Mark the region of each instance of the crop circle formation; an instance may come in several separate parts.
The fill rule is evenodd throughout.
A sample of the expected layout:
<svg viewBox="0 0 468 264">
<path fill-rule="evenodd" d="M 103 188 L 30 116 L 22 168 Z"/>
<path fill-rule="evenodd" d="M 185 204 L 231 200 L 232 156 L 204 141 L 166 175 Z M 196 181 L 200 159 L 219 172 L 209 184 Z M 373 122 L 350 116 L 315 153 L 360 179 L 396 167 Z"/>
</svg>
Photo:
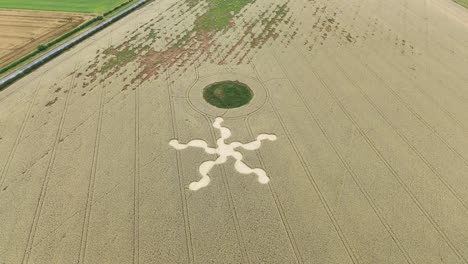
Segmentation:
<svg viewBox="0 0 468 264">
<path fill-rule="evenodd" d="M 203 96 L 206 101 L 210 104 L 216 107 L 226 109 L 237 108 L 247 104 L 252 100 L 253 96 L 253 92 L 246 84 L 236 81 L 225 81 L 221 82 L 217 82 L 207 86 L 203 91 Z"/>
</svg>

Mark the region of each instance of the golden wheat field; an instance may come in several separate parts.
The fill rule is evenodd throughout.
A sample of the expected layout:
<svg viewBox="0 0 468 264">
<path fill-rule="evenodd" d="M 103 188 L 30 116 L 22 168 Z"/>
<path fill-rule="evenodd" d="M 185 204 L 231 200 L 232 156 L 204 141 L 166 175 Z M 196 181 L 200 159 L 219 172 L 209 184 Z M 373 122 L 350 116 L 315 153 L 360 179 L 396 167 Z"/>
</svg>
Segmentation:
<svg viewBox="0 0 468 264">
<path fill-rule="evenodd" d="M 468 11 L 452 2 L 444 0 L 231 0 L 160 0 L 151 2 L 0 92 L 0 263 L 201 263 L 322 263 L 348 264 L 421 263 L 468 263 Z M 224 109 L 209 105 L 202 96 L 206 86 L 222 81 L 236 81 L 248 85 L 253 93 L 252 101 L 238 108 Z"/>
</svg>

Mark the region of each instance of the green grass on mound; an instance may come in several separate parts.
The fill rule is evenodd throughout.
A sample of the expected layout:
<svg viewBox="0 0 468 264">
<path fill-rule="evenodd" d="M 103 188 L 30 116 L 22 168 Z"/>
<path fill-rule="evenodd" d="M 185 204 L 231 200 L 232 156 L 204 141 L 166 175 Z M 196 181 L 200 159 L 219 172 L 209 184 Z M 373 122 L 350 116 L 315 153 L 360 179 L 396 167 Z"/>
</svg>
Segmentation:
<svg viewBox="0 0 468 264">
<path fill-rule="evenodd" d="M 206 101 L 212 105 L 217 107 L 226 109 L 239 107 L 249 103 L 253 97 L 253 93 L 251 89 L 246 85 L 242 83 L 235 81 L 225 81 L 223 82 L 215 83 L 205 88 L 203 92 L 203 96 Z"/>
<path fill-rule="evenodd" d="M 468 8 L 468 0 L 454 0 L 455 2 L 465 7 L 466 8 Z"/>
<path fill-rule="evenodd" d="M 127 0 L 0 0 L 0 9 L 22 9 L 33 10 L 56 11 L 76 12 L 85 13 L 101 13 L 107 11 L 120 4 Z"/>
</svg>

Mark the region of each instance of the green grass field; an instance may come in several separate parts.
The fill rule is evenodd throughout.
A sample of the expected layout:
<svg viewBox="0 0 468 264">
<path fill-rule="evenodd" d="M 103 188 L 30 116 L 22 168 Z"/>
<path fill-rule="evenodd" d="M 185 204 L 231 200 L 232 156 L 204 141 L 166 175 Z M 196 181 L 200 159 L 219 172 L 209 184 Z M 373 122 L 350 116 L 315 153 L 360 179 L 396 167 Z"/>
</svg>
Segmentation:
<svg viewBox="0 0 468 264">
<path fill-rule="evenodd" d="M 467 8 L 468 8 L 468 0 L 454 0 L 454 1 Z"/>
<path fill-rule="evenodd" d="M 34 10 L 57 11 L 75 12 L 88 13 L 101 13 L 111 9 L 116 6 L 126 1 L 127 0 L 66 0 L 68 1 L 60 0 L 0 0 L 0 9 L 21 9 Z"/>
</svg>

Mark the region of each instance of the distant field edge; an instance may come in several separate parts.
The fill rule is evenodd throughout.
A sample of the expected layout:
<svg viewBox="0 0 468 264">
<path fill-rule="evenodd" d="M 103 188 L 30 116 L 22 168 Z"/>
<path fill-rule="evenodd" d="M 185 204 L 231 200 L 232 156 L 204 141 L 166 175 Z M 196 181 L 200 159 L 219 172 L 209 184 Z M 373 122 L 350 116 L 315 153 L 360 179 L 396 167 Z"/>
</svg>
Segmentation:
<svg viewBox="0 0 468 264">
<path fill-rule="evenodd" d="M 123 3 L 116 7 L 106 12 L 109 18 L 103 20 L 103 16 L 98 16 L 84 23 L 78 27 L 68 32 L 56 39 L 44 45 L 45 49 L 41 47 L 30 53 L 22 57 L 10 64 L 0 69 L 0 76 L 3 73 L 7 73 L 20 66 L 23 65 L 22 67 L 4 76 L 0 77 L 0 91 L 1 91 L 10 85 L 28 74 L 71 48 L 86 39 L 105 28 L 124 17 L 136 9 L 152 0 L 142 0 L 136 1 L 132 0 Z M 89 26 L 98 20 L 102 20 L 104 21 L 98 24 L 74 37 L 70 39 L 69 38 L 78 32 Z M 67 41 L 47 52 L 45 50 L 65 40 L 68 39 Z M 120 11 L 119 10 L 128 4 L 134 2 L 136 2 Z M 25 64 L 28 60 L 29 62 Z"/>
<path fill-rule="evenodd" d="M 52 48 L 62 42 L 68 39 L 82 31 L 98 23 L 107 17 L 111 17 L 116 14 L 116 12 L 120 10 L 126 6 L 131 4 L 132 2 L 136 2 L 136 0 L 128 0 L 102 14 L 102 16 L 97 16 L 89 20 L 66 32 L 54 39 L 46 43 L 40 44 L 37 48 L 26 54 L 17 58 L 17 59 L 2 67 L 0 67 L 0 78 L 7 74 L 7 73 L 20 66 L 25 64 L 30 61 L 34 58 L 38 57 L 40 54 L 45 53 Z"/>
<path fill-rule="evenodd" d="M 16 68 L 23 65 L 42 54 L 45 54 L 49 50 L 58 44 L 62 42 L 79 32 L 87 28 L 102 19 L 101 17 L 95 17 L 83 23 L 69 31 L 50 41 L 46 43 L 40 45 L 35 49 L 27 54 L 20 57 L 14 61 L 6 65 L 0 69 L 0 77 L 3 77 Z"/>
<path fill-rule="evenodd" d="M 468 0 L 452 0 L 455 2 L 464 7 L 468 9 Z"/>
<path fill-rule="evenodd" d="M 66 32 L 59 36 L 55 39 L 53 39 L 46 43 L 42 43 L 35 49 L 19 57 L 13 61 L 4 66 L 0 67 L 0 78 L 7 74 L 10 71 L 20 66 L 25 64 L 35 58 L 61 43 L 82 31 L 98 23 L 105 18 L 110 17 L 127 6 L 138 1 L 136 0 L 128 0 L 103 13 L 101 16 L 97 16 L 89 20 Z"/>
<path fill-rule="evenodd" d="M 92 13 L 101 14 L 117 7 L 129 1 L 127 0 L 71 0 L 68 1 L 58 0 L 0 0 L 0 9 L 21 10 L 54 11 L 71 12 L 88 13 Z"/>
</svg>

